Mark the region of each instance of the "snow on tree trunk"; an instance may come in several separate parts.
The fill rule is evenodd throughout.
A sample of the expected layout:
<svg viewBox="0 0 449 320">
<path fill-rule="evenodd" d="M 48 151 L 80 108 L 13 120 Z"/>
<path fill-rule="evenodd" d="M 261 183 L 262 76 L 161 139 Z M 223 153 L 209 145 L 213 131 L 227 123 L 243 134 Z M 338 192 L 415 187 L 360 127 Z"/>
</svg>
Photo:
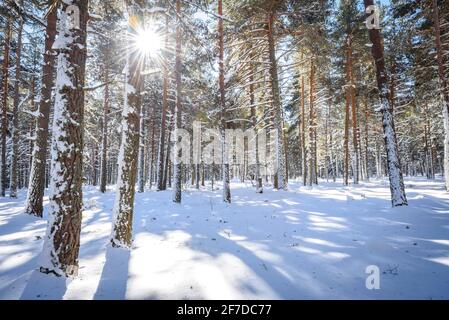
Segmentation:
<svg viewBox="0 0 449 320">
<path fill-rule="evenodd" d="M 224 66 L 224 41 L 223 18 L 222 19 L 223 11 L 223 7 L 222 0 L 218 0 L 218 13 L 219 17 L 218 22 L 219 50 L 219 88 L 220 98 L 221 114 L 220 131 L 220 135 L 222 146 L 222 168 L 223 190 L 223 201 L 229 203 L 231 202 L 230 180 L 230 176 L 228 158 L 228 152 L 227 147 L 225 130 L 227 127 L 227 122 L 226 120 L 227 116 L 225 98 L 225 81 L 224 77 L 225 73 Z"/>
<path fill-rule="evenodd" d="M 354 184 L 359 184 L 360 169 L 359 142 L 358 128 L 357 119 L 357 108 L 356 99 L 355 84 L 353 70 L 353 64 L 352 41 L 352 34 L 349 34 L 347 42 L 347 62 L 348 74 L 349 78 L 347 83 L 350 97 L 352 122 L 353 146 L 353 180 Z"/>
<path fill-rule="evenodd" d="M 139 142 L 138 175 L 138 190 L 139 194 L 144 192 L 145 182 L 145 176 L 144 178 L 145 172 L 145 114 L 144 116 L 142 109 L 144 108 L 141 108 L 140 119 L 140 127 Z"/>
<path fill-rule="evenodd" d="M 86 52 L 86 30 L 88 15 L 88 1 L 83 0 L 61 1 L 60 10 L 60 17 L 58 21 L 58 37 L 54 44 L 54 48 L 57 52 L 57 71 L 55 91 L 54 119 L 52 129 L 51 160 L 50 190 L 49 195 L 50 200 L 48 225 L 43 248 L 41 272 L 64 276 L 77 275 L 82 213 L 82 180 L 83 136 L 84 94 Z M 79 25 L 70 23 L 70 20 L 76 21 L 79 12 Z"/>
<path fill-rule="evenodd" d="M 309 90 L 309 152 L 310 156 L 309 161 L 309 167 L 308 165 L 309 171 L 308 176 L 309 178 L 308 185 L 312 187 L 312 184 L 317 182 L 317 175 L 316 166 L 317 168 L 316 159 L 316 139 L 315 134 L 316 126 L 315 119 L 314 96 L 315 71 L 314 59 L 312 57 L 311 64 Z"/>
<path fill-rule="evenodd" d="M 22 32 L 24 23 L 23 18 L 19 17 L 19 25 L 17 33 L 16 62 L 14 90 L 13 113 L 13 120 L 12 143 L 11 168 L 10 183 L 10 198 L 17 198 L 17 187 L 18 159 L 19 127 L 18 129 L 19 121 L 18 117 L 19 115 L 19 101 L 20 97 L 19 86 L 21 78 L 21 63 L 22 41 Z"/>
<path fill-rule="evenodd" d="M 37 216 L 42 217 L 43 211 L 43 199 L 46 177 L 46 161 L 49 129 L 49 124 L 51 100 L 52 88 L 54 84 L 53 75 L 54 71 L 55 57 L 52 50 L 52 47 L 55 40 L 56 30 L 57 10 L 57 6 L 53 6 L 49 12 L 47 18 L 44 61 L 42 73 L 42 81 L 41 96 L 38 109 L 38 116 L 36 121 L 35 140 L 32 156 L 32 161 L 28 186 L 25 212 Z"/>
<path fill-rule="evenodd" d="M 254 67 L 251 62 L 249 65 L 250 78 L 249 79 L 250 83 L 249 88 L 249 93 L 251 113 L 250 115 L 253 128 L 256 134 L 255 139 L 254 150 L 248 152 L 254 152 L 255 159 L 254 174 L 256 182 L 256 193 L 263 193 L 263 187 L 262 180 L 260 172 L 259 145 L 258 133 L 257 128 L 257 118 L 255 101 L 255 97 L 254 72 L 255 72 Z M 254 58 L 255 54 L 254 50 L 250 49 L 250 61 L 254 61 L 255 57 Z"/>
<path fill-rule="evenodd" d="M 0 184 L 0 195 L 4 197 L 6 193 L 7 183 L 7 161 L 6 163 L 7 156 L 6 152 L 7 144 L 6 145 L 8 126 L 8 87 L 9 67 L 10 45 L 12 29 L 12 24 L 11 17 L 9 17 L 7 23 L 5 35 L 4 46 L 2 76 L 2 96 L 1 103 L 2 101 L 1 137 L 1 153 Z"/>
<path fill-rule="evenodd" d="M 181 4 L 180 0 L 177 0 L 176 3 L 177 20 L 176 31 L 176 47 L 175 70 L 176 92 L 176 99 L 174 117 L 174 137 L 175 141 L 174 150 L 174 181 L 175 185 L 173 197 L 173 202 L 177 203 L 181 203 L 182 193 L 182 178 L 183 164 L 180 160 L 180 154 L 181 150 L 179 147 L 178 138 L 178 131 L 181 127 L 181 119 L 182 115 L 181 110 L 181 45 L 182 38 L 180 22 L 181 8 Z"/>
<path fill-rule="evenodd" d="M 305 80 L 304 75 L 301 75 L 301 122 L 300 126 L 301 136 L 301 147 L 302 161 L 302 165 L 303 185 L 305 186 L 307 183 L 307 157 L 306 140 L 305 129 L 306 123 L 305 100 Z M 304 59 L 304 55 L 302 52 L 301 57 L 301 61 L 305 60 Z"/>
<path fill-rule="evenodd" d="M 287 190 L 286 168 L 283 141 L 283 135 L 282 114 L 280 96 L 278 75 L 276 55 L 275 46 L 275 42 L 273 33 L 274 21 L 274 13 L 270 12 L 268 16 L 268 28 L 267 32 L 268 38 L 268 45 L 270 65 L 271 86 L 273 93 L 274 120 L 275 132 L 274 130 L 275 138 L 275 151 L 277 170 L 278 188 L 280 189 Z"/>
<path fill-rule="evenodd" d="M 366 99 L 365 98 L 364 104 L 365 124 L 364 137 L 365 143 L 364 147 L 365 151 L 365 156 L 364 160 L 365 164 L 365 180 L 369 182 L 369 174 L 370 176 L 369 167 L 369 139 L 369 118 L 368 103 Z"/>
<path fill-rule="evenodd" d="M 139 119 L 141 104 L 141 98 L 140 91 L 142 84 L 142 79 L 141 75 L 144 61 L 137 50 L 132 50 L 128 47 L 126 55 L 126 64 L 125 69 L 126 74 L 125 95 L 121 126 L 122 130 L 121 142 L 118 159 L 118 175 L 116 187 L 116 196 L 113 211 L 113 223 L 111 239 L 111 243 L 113 247 L 130 247 L 132 243 L 132 233 L 133 213 L 139 143 Z M 143 1 L 126 1 L 128 20 L 128 38 L 132 38 L 132 35 L 136 33 L 141 24 L 143 19 L 142 15 Z"/>
<path fill-rule="evenodd" d="M 101 168 L 100 186 L 100 190 L 102 193 L 106 192 L 107 178 L 107 160 L 108 138 L 108 125 L 109 103 L 109 73 L 107 67 L 105 67 L 105 82 L 106 84 L 104 90 L 103 114 L 102 140 Z"/>
<path fill-rule="evenodd" d="M 164 154 L 165 146 L 166 116 L 168 105 L 168 95 L 169 83 L 168 58 L 166 53 L 168 49 L 168 16 L 166 17 L 165 34 L 165 40 L 163 58 L 163 88 L 162 99 L 161 122 L 161 126 L 159 139 L 157 159 L 156 168 L 156 178 L 157 180 L 156 185 L 156 189 L 159 191 L 165 189 L 164 180 L 164 170 L 165 158 Z"/>
<path fill-rule="evenodd" d="M 404 187 L 403 177 L 400 164 L 399 154 L 394 125 L 393 110 L 389 96 L 389 90 L 387 86 L 387 78 L 384 59 L 384 52 L 381 40 L 380 30 L 372 28 L 369 31 L 369 37 L 372 44 L 372 53 L 376 67 L 376 74 L 381 106 L 383 130 L 385 145 L 387 156 L 387 165 L 390 184 L 391 200 L 393 207 L 398 206 L 407 205 L 407 200 Z M 364 0 L 365 8 L 367 8 L 373 4 L 373 0 Z"/>
<path fill-rule="evenodd" d="M 445 77 L 445 68 L 443 60 L 443 51 L 441 47 L 440 23 L 439 18 L 439 12 L 437 0 L 432 0 L 433 13 L 433 17 L 435 37 L 435 43 L 437 54 L 437 58 L 438 70 L 440 82 L 440 90 L 442 98 L 443 104 L 442 106 L 443 110 L 444 132 L 444 173 L 446 190 L 449 191 L 449 91 L 446 78 Z"/>
</svg>

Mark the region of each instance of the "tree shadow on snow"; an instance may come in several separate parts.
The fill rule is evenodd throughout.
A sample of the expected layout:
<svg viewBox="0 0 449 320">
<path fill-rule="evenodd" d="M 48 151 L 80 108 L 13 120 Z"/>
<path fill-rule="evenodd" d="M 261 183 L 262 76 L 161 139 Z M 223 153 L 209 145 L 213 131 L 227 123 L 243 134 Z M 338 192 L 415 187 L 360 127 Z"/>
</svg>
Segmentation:
<svg viewBox="0 0 449 320">
<path fill-rule="evenodd" d="M 128 278 L 128 274 L 130 255 L 130 250 L 119 248 L 114 248 L 108 245 L 106 253 L 106 259 L 98 286 L 93 298 L 94 300 L 115 299 L 125 299 Z"/>
<path fill-rule="evenodd" d="M 67 287 L 69 281 L 70 283 L 70 279 L 65 277 L 58 277 L 52 274 L 46 274 L 42 273 L 37 270 L 33 270 L 29 278 L 20 298 L 20 300 L 62 300 L 65 294 Z"/>
</svg>

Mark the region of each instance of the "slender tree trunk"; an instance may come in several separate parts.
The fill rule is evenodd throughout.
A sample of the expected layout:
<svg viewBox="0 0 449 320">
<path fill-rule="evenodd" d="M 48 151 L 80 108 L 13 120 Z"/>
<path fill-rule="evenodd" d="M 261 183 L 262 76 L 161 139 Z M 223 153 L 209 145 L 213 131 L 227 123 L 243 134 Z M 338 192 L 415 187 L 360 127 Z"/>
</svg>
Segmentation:
<svg viewBox="0 0 449 320">
<path fill-rule="evenodd" d="M 349 131 L 350 113 L 351 95 L 349 86 L 350 80 L 350 74 L 349 65 L 347 62 L 346 66 L 346 78 L 345 101 L 345 113 L 344 136 L 344 164 L 343 179 L 343 183 L 345 186 L 349 186 Z M 347 61 L 349 60 L 349 45 L 347 45 L 346 53 L 347 55 Z M 347 43 L 349 43 L 349 37 L 348 35 Z"/>
<path fill-rule="evenodd" d="M 369 112 L 367 100 L 365 99 L 364 105 L 365 109 L 364 111 L 365 117 L 365 128 L 364 132 L 365 148 L 365 160 L 364 158 L 365 164 L 365 177 L 366 181 L 369 181 L 370 172 L 369 171 Z"/>
<path fill-rule="evenodd" d="M 170 117 L 169 125 L 168 136 L 166 143 L 166 147 L 164 163 L 163 180 L 163 185 L 162 183 L 163 189 L 161 190 L 166 190 L 167 186 L 167 182 L 168 182 L 168 186 L 171 187 L 171 169 L 170 165 L 171 149 L 171 142 L 172 132 L 174 127 L 174 123 L 173 108 L 172 109 L 172 114 Z"/>
<path fill-rule="evenodd" d="M 139 128 L 140 120 L 141 96 L 140 92 L 142 85 L 142 79 L 141 72 L 143 69 L 144 60 L 140 57 L 139 52 L 130 50 L 126 53 L 126 74 L 125 101 L 122 116 L 122 134 L 121 143 L 118 160 L 118 179 L 116 187 L 116 196 L 113 211 L 113 225 L 111 239 L 112 247 L 130 247 L 132 242 L 132 229 L 134 201 L 139 141 Z M 131 35 L 136 34 L 137 30 L 143 23 L 143 16 L 144 0 L 126 0 L 128 15 L 128 33 Z"/>
<path fill-rule="evenodd" d="M 161 120 L 161 124 L 158 149 L 157 167 L 156 171 L 157 177 L 157 181 L 156 190 L 158 191 L 165 190 L 164 181 L 164 166 L 165 160 L 164 154 L 165 146 L 166 124 L 166 115 L 168 107 L 168 92 L 169 80 L 168 57 L 167 53 L 168 47 L 168 17 L 166 17 L 165 36 L 165 41 L 163 59 L 163 88 L 162 101 Z"/>
<path fill-rule="evenodd" d="M 250 63 L 249 66 L 250 77 L 249 78 L 250 83 L 249 88 L 250 107 L 251 113 L 251 119 L 253 127 L 256 133 L 254 147 L 255 148 L 253 151 L 255 154 L 255 171 L 256 189 L 256 193 L 263 193 L 263 188 L 262 179 L 260 175 L 260 168 L 259 149 L 259 145 L 257 127 L 257 118 L 255 102 L 254 85 L 254 67 L 252 63 Z M 250 48 L 250 60 L 253 61 L 254 59 L 254 51 Z"/>
<path fill-rule="evenodd" d="M 201 164 L 201 186 L 203 186 L 204 188 L 205 184 L 205 168 L 204 161 L 202 161 Z"/>
<path fill-rule="evenodd" d="M 173 197 L 173 202 L 177 203 L 181 203 L 182 197 L 182 176 L 183 164 L 180 157 L 182 151 L 179 146 L 178 139 L 178 131 L 181 127 L 182 114 L 181 107 L 182 109 L 181 100 L 181 74 L 182 70 L 181 59 L 181 40 L 182 42 L 181 33 L 180 19 L 181 11 L 181 0 L 176 0 L 177 21 L 176 32 L 176 47 L 175 70 L 176 92 L 176 100 L 174 116 L 174 126 L 175 124 L 174 133 L 175 140 L 174 151 L 174 181 L 175 185 Z"/>
<path fill-rule="evenodd" d="M 313 58 L 311 60 L 311 66 L 309 82 L 309 149 L 310 153 L 309 166 L 309 180 L 308 182 L 309 186 L 316 182 L 316 174 L 317 176 L 315 158 L 316 160 L 315 137 L 315 132 L 314 134 L 315 126 L 315 121 L 314 98 L 314 94 L 315 68 Z"/>
<path fill-rule="evenodd" d="M 102 142 L 101 166 L 100 190 L 102 193 L 106 193 L 107 177 L 108 172 L 107 167 L 107 161 L 108 139 L 108 126 L 109 104 L 109 71 L 107 67 L 105 67 L 105 74 L 104 78 L 106 84 L 104 90 L 103 114 Z"/>
<path fill-rule="evenodd" d="M 97 145 L 93 145 L 92 150 L 92 186 L 97 186 L 98 175 L 97 173 L 98 165 L 97 161 L 98 155 Z"/>
<path fill-rule="evenodd" d="M 139 144 L 138 167 L 138 178 L 137 176 L 138 181 L 137 186 L 138 184 L 138 190 L 139 194 L 144 192 L 145 184 L 145 141 L 146 130 L 145 126 L 145 122 L 146 112 L 142 109 L 144 109 L 142 106 L 140 114 L 140 123 Z"/>
<path fill-rule="evenodd" d="M 13 18 L 9 17 L 7 23 L 5 34 L 4 47 L 2 75 L 2 100 L 1 98 L 2 106 L 2 116 L 1 149 L 1 154 L 0 185 L 0 194 L 3 198 L 6 194 L 7 182 L 7 144 L 6 144 L 8 128 L 8 118 L 7 114 L 8 110 L 8 91 L 9 67 L 10 49 L 10 45 L 12 29 L 12 19 Z"/>
<path fill-rule="evenodd" d="M 387 84 L 387 76 L 385 68 L 384 55 L 384 51 L 381 38 L 380 29 L 369 29 L 369 35 L 372 46 L 372 54 L 375 62 L 378 88 L 380 97 L 383 125 L 384 138 L 387 156 L 387 166 L 390 183 L 391 199 L 393 207 L 398 206 L 407 205 L 407 200 L 405 192 L 403 178 L 400 163 L 399 154 L 395 130 L 394 124 L 393 107 L 390 100 L 388 99 L 389 95 Z M 364 0 L 365 8 L 367 8 L 373 4 L 373 0 Z"/>
<path fill-rule="evenodd" d="M 154 171 L 155 151 L 155 141 L 154 143 L 155 135 L 155 119 L 154 114 L 151 118 L 151 156 L 150 160 L 149 177 L 149 187 L 151 190 L 152 186 Z"/>
<path fill-rule="evenodd" d="M 18 162 L 18 158 L 19 130 L 18 126 L 19 124 L 19 118 L 18 120 L 19 112 L 19 103 L 20 95 L 19 88 L 20 90 L 21 70 L 21 61 L 22 43 L 23 19 L 21 16 L 19 19 L 19 24 L 17 32 L 16 64 L 15 77 L 14 90 L 13 113 L 13 120 L 12 143 L 11 172 L 10 179 L 10 198 L 17 198 L 17 180 Z M 22 0 L 19 4 L 22 5 Z"/>
<path fill-rule="evenodd" d="M 307 154 L 305 134 L 306 119 L 305 106 L 305 82 L 304 75 L 301 75 L 301 130 L 301 143 L 302 163 L 303 185 L 305 186 L 307 183 Z M 303 52 L 301 55 L 301 60 L 303 60 Z"/>
<path fill-rule="evenodd" d="M 284 153 L 283 138 L 282 113 L 280 95 L 278 75 L 276 55 L 274 35 L 273 29 L 274 25 L 274 13 L 271 11 L 268 15 L 268 28 L 267 32 L 268 38 L 268 44 L 270 67 L 271 85 L 273 93 L 274 120 L 275 132 L 275 149 L 277 170 L 278 188 L 280 189 L 287 190 L 288 186 L 286 175 L 286 166 Z"/>
<path fill-rule="evenodd" d="M 32 117 L 29 122 L 29 126 L 28 130 L 29 130 L 28 153 L 29 159 L 28 157 L 27 172 L 27 178 L 25 182 L 26 186 L 28 186 L 33 159 L 34 139 L 34 129 L 36 125 L 34 117 Z M 31 103 L 31 110 L 32 112 L 36 112 L 35 100 L 36 92 L 36 88 L 35 79 L 33 76 L 31 83 L 31 97 L 30 95 Z"/>
<path fill-rule="evenodd" d="M 61 15 L 58 21 L 59 40 L 55 47 L 58 54 L 57 77 L 56 77 L 54 117 L 52 131 L 51 160 L 50 205 L 48 226 L 44 242 L 43 257 L 40 271 L 46 273 L 52 273 L 63 276 L 77 275 L 82 213 L 83 116 L 84 118 L 84 95 L 88 7 L 88 0 L 73 0 L 69 2 L 61 2 Z M 75 5 L 79 10 L 79 24 L 76 28 L 65 23 L 70 13 L 75 15 L 75 12 L 71 11 L 69 5 Z"/>
<path fill-rule="evenodd" d="M 225 84 L 224 73 L 225 75 L 224 66 L 224 41 L 223 18 L 222 19 L 223 11 L 223 7 L 222 0 L 218 0 L 218 13 L 219 17 L 218 22 L 219 50 L 219 89 L 220 95 L 221 117 L 220 132 L 221 136 L 222 148 L 222 162 L 223 194 L 223 201 L 229 203 L 231 202 L 230 179 L 230 173 L 227 150 L 226 146 L 227 146 L 225 138 L 225 130 L 227 127 L 227 114 L 225 100 Z"/>
<path fill-rule="evenodd" d="M 327 109 L 325 123 L 325 177 L 327 182 L 329 182 L 329 168 L 330 164 L 329 155 L 329 129 L 330 109 L 330 107 L 328 104 Z"/>
<path fill-rule="evenodd" d="M 446 190 L 449 191 L 449 91 L 447 83 L 445 76 L 445 68 L 443 60 L 443 50 L 441 46 L 441 41 L 439 16 L 439 12 L 437 0 L 432 0 L 433 10 L 433 17 L 435 36 L 435 44 L 437 53 L 437 57 L 438 71 L 440 82 L 441 93 L 443 104 L 443 108 L 444 133 L 445 131 L 444 140 L 444 173 Z"/>
<path fill-rule="evenodd" d="M 27 197 L 26 207 L 25 211 L 30 214 L 41 217 L 43 213 L 43 197 L 46 184 L 46 160 L 49 130 L 48 131 L 50 112 L 52 88 L 54 84 L 53 76 L 54 70 L 55 58 L 52 49 L 56 33 L 57 5 L 51 7 L 47 17 L 44 62 L 42 73 L 42 86 L 41 90 L 38 114 L 36 125 L 34 144 Z"/>
<path fill-rule="evenodd" d="M 346 84 L 350 87 L 348 89 L 350 93 L 351 101 L 352 120 L 353 146 L 354 159 L 353 160 L 354 165 L 353 170 L 353 178 L 354 184 L 358 184 L 360 175 L 360 163 L 359 148 L 358 141 L 359 143 L 357 116 L 357 111 L 356 94 L 354 77 L 353 70 L 352 40 L 352 34 L 350 34 L 348 38 L 348 46 L 347 50 L 348 54 L 347 61 L 347 65 L 349 76 L 349 82 Z"/>
</svg>

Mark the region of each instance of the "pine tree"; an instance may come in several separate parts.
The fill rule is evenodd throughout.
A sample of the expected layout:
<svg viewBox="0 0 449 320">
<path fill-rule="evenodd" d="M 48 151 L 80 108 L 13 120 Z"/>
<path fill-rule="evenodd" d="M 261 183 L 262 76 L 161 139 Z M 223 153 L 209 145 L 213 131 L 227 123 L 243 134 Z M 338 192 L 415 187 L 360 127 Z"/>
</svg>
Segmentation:
<svg viewBox="0 0 449 320">
<path fill-rule="evenodd" d="M 47 232 L 44 240 L 43 261 L 40 270 L 45 273 L 53 273 L 60 276 L 72 276 L 77 274 L 78 268 L 78 257 L 80 242 L 82 203 L 82 168 L 84 100 L 84 94 L 88 9 L 88 0 L 73 0 L 60 3 L 60 14 L 57 25 L 58 37 L 53 47 L 57 53 L 57 73 L 55 91 L 56 92 L 52 133 L 51 156 L 51 176 L 49 197 L 50 201 L 49 218 Z"/>
<path fill-rule="evenodd" d="M 30 214 L 40 217 L 43 215 L 43 200 L 45 185 L 45 170 L 47 150 L 49 130 L 49 126 L 51 99 L 51 94 L 54 83 L 53 77 L 54 73 L 55 57 L 52 49 L 55 39 L 56 34 L 57 8 L 56 4 L 52 4 L 49 8 L 47 15 L 45 35 L 45 49 L 43 66 L 42 71 L 42 77 L 41 98 L 39 102 L 37 117 L 33 152 L 27 195 L 26 206 L 25 211 Z"/>
<path fill-rule="evenodd" d="M 143 26 L 143 18 L 144 0 L 126 0 L 126 8 L 128 16 L 128 46 L 126 56 L 126 71 L 125 98 L 122 115 L 122 135 L 120 149 L 118 159 L 118 178 L 116 188 L 116 196 L 113 211 L 113 225 L 111 239 L 112 246 L 117 247 L 130 247 L 132 242 L 132 230 L 135 187 L 137 171 L 137 164 L 139 145 L 139 132 L 141 102 L 142 74 L 144 60 L 140 55 L 139 50 L 132 50 L 132 37 L 138 33 L 138 28 Z"/>
<path fill-rule="evenodd" d="M 389 90 L 387 86 L 387 76 L 385 68 L 384 55 L 384 50 L 382 44 L 381 35 L 379 29 L 372 28 L 368 30 L 371 43 L 372 43 L 372 53 L 376 68 L 376 76 L 380 99 L 385 146 L 387 154 L 387 160 L 388 174 L 390 182 L 391 200 L 393 207 L 398 206 L 407 205 L 407 200 L 404 188 L 403 178 L 401 169 L 393 115 L 393 110 L 389 96 Z M 373 5 L 373 0 L 364 0 L 365 9 Z"/>
<path fill-rule="evenodd" d="M 227 116 L 225 94 L 225 80 L 224 57 L 224 44 L 223 13 L 223 5 L 222 0 L 218 0 L 218 26 L 219 48 L 219 92 L 220 96 L 221 116 L 220 131 L 222 147 L 222 167 L 223 189 L 223 201 L 229 203 L 231 202 L 230 179 L 230 174 L 228 158 L 228 154 L 226 138 L 225 131 L 228 127 L 227 120 Z"/>
<path fill-rule="evenodd" d="M 5 30 L 4 51 L 3 57 L 2 78 L 2 96 L 1 100 L 2 104 L 2 118 L 1 125 L 2 129 L 1 134 L 1 153 L 0 184 L 0 196 L 5 196 L 7 187 L 7 147 L 6 140 L 7 142 L 8 124 L 8 102 L 9 70 L 10 45 L 12 29 L 12 19 L 9 15 L 7 22 Z"/>
<path fill-rule="evenodd" d="M 20 92 L 21 70 L 22 40 L 23 26 L 24 24 L 23 17 L 19 16 L 19 24 L 17 32 L 16 62 L 15 71 L 14 91 L 13 112 L 12 146 L 11 164 L 10 187 L 10 198 L 17 198 L 18 172 L 19 133 L 19 106 Z M 23 4 L 22 1 L 19 4 L 20 7 Z"/>
</svg>

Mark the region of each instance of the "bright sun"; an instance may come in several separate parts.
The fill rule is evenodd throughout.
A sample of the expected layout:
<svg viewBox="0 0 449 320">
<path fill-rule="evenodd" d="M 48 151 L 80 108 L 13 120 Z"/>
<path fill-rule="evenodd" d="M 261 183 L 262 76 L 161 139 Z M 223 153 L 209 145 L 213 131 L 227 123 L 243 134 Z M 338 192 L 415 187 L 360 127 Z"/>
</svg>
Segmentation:
<svg viewBox="0 0 449 320">
<path fill-rule="evenodd" d="M 155 31 L 151 29 L 144 29 L 140 31 L 136 36 L 135 43 L 138 50 L 143 54 L 151 56 L 155 56 L 159 54 L 161 49 L 161 39 L 159 35 Z"/>
</svg>

